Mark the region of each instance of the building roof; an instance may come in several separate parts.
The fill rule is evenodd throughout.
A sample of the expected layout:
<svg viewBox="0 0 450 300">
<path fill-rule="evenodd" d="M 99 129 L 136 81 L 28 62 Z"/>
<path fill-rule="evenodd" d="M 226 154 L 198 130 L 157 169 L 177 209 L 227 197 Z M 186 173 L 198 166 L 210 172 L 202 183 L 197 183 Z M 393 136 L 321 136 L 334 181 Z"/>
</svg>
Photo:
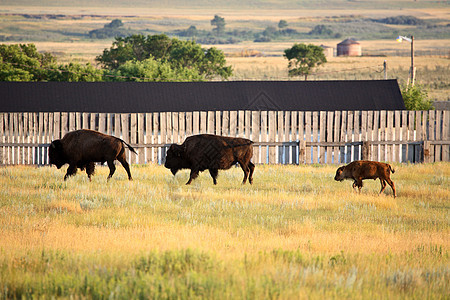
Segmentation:
<svg viewBox="0 0 450 300">
<path fill-rule="evenodd" d="M 98 112 L 121 113 L 178 111 L 251 110 L 329 111 L 334 110 L 401 110 L 405 108 L 397 80 L 363 80 L 361 81 L 237 81 L 215 82 L 87 82 L 0 82 L 0 112 Z"/>
<path fill-rule="evenodd" d="M 348 39 L 347 39 L 338 44 L 339 45 L 359 45 L 361 44 L 356 41 L 350 38 Z"/>
</svg>

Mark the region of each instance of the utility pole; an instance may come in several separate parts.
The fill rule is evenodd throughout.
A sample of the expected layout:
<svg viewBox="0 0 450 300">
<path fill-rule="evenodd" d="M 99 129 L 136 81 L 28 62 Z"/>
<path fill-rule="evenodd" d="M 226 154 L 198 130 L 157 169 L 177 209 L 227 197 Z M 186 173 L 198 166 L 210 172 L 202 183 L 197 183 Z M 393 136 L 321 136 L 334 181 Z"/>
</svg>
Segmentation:
<svg viewBox="0 0 450 300">
<path fill-rule="evenodd" d="M 385 59 L 383 64 L 384 70 L 384 79 L 387 80 L 387 62 Z"/>
<path fill-rule="evenodd" d="M 415 78 L 414 58 L 414 36 L 411 36 L 411 74 L 410 72 L 411 80 L 411 85 L 414 86 Z"/>
</svg>

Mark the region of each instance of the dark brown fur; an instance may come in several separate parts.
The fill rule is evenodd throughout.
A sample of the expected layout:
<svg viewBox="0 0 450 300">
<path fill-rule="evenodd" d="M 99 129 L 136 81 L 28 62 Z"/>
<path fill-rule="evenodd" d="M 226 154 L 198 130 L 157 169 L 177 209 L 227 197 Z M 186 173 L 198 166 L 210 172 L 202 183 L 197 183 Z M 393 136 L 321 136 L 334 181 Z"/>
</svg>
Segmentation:
<svg viewBox="0 0 450 300">
<path fill-rule="evenodd" d="M 396 197 L 396 193 L 395 186 L 393 182 L 390 178 L 390 172 L 395 173 L 395 170 L 388 164 L 379 162 L 369 161 L 354 161 L 347 165 L 341 167 L 337 169 L 336 174 L 334 179 L 337 181 L 341 181 L 345 179 L 349 179 L 354 180 L 352 187 L 354 188 L 357 186 L 360 192 L 363 185 L 362 180 L 368 179 L 372 179 L 376 180 L 379 177 L 381 185 L 380 195 L 384 190 L 387 182 L 392 188 L 394 197 Z"/>
<path fill-rule="evenodd" d="M 187 138 L 182 145 L 172 144 L 168 150 L 165 163 L 165 167 L 171 170 L 174 176 L 180 169 L 191 169 L 189 181 L 185 184 L 189 184 L 198 176 L 199 172 L 208 169 L 213 179 L 213 183 L 217 185 L 218 170 L 229 169 L 238 162 L 244 173 L 243 185 L 248 179 L 251 185 L 253 181 L 252 175 L 254 171 L 255 165 L 250 161 L 253 154 L 252 141 L 244 138 L 236 138 L 205 134 L 192 136 Z"/>
<path fill-rule="evenodd" d="M 124 143 L 132 151 L 136 154 L 135 150 L 121 139 L 92 130 L 83 129 L 67 133 L 62 139 L 52 141 L 49 150 L 49 158 L 50 164 L 54 164 L 59 169 L 66 163 L 70 164 L 64 177 L 64 181 L 70 176 L 76 174 L 77 168 L 82 170 L 86 169 L 89 180 L 91 180 L 91 176 L 94 172 L 95 168 L 95 162 L 103 163 L 107 162 L 110 172 L 108 180 L 113 176 L 115 169 L 114 160 L 118 160 L 126 170 L 129 180 L 132 180 L 130 169 L 126 160 Z"/>
</svg>

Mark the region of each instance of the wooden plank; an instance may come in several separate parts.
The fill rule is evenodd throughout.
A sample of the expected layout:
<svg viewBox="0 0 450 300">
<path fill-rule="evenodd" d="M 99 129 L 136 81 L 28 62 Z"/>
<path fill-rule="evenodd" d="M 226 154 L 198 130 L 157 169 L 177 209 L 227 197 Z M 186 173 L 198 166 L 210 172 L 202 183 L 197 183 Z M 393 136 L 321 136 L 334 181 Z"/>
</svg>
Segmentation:
<svg viewBox="0 0 450 300">
<path fill-rule="evenodd" d="M 145 114 L 143 113 L 139 113 L 137 114 L 138 122 L 138 126 L 137 131 L 138 129 L 137 136 L 138 139 L 137 143 L 141 145 L 145 145 L 145 126 L 144 128 L 145 122 Z M 139 148 L 138 155 L 138 164 L 142 164 L 146 163 L 146 157 L 147 148 L 145 147 L 143 148 Z"/>
<path fill-rule="evenodd" d="M 326 140 L 328 142 L 332 142 L 333 140 L 333 131 L 334 117 L 334 113 L 333 111 L 329 111 L 327 112 L 326 123 L 327 121 Z M 326 158 L 325 163 L 330 164 L 333 162 L 332 159 L 332 147 L 326 147 Z"/>
<path fill-rule="evenodd" d="M 401 133 L 400 135 L 401 129 L 401 111 L 396 110 L 395 112 L 394 110 L 394 125 L 395 129 L 394 134 L 394 140 L 399 141 L 401 141 Z M 395 162 L 401 162 L 401 148 L 403 148 L 399 145 L 395 145 L 395 143 L 393 148 L 394 152 L 394 156 L 393 158 Z"/>
<path fill-rule="evenodd" d="M 155 112 L 154 114 L 153 112 L 153 119 L 152 117 L 153 122 L 152 131 L 152 144 L 160 143 L 159 138 L 160 126 L 159 113 Z M 159 148 L 157 147 L 153 147 L 152 150 L 152 158 L 154 163 L 159 163 Z"/>
<path fill-rule="evenodd" d="M 319 142 L 318 137 L 319 131 L 318 133 L 319 127 L 319 112 L 315 111 L 312 114 L 313 118 L 313 122 L 312 126 L 313 132 L 313 142 Z M 318 157 L 319 153 L 318 148 L 317 146 L 313 146 L 312 149 L 312 155 L 313 159 L 312 163 L 318 163 Z"/>
<path fill-rule="evenodd" d="M 172 116 L 172 112 L 166 112 L 165 114 L 166 126 L 165 128 L 166 132 L 166 136 L 165 143 L 168 144 L 172 144 L 173 136 L 173 131 Z"/>
<path fill-rule="evenodd" d="M 121 126 L 122 131 L 121 132 L 121 136 L 124 141 L 128 143 L 130 143 L 129 126 L 129 114 L 128 114 L 122 113 L 124 114 L 120 114 Z"/>
<path fill-rule="evenodd" d="M 217 135 L 221 135 L 222 126 L 221 121 L 222 123 L 222 112 L 220 111 L 216 111 L 215 114 L 215 134 Z"/>
<path fill-rule="evenodd" d="M 172 139 L 171 143 L 178 143 L 179 135 L 179 112 L 173 112 L 172 115 L 172 131 L 173 129 Z"/>
<path fill-rule="evenodd" d="M 367 116 L 367 140 L 369 141 L 373 141 L 373 126 L 374 112 L 372 111 L 368 111 Z M 373 160 L 373 150 L 374 152 L 373 145 L 372 145 L 371 144 L 368 150 L 370 155 L 368 157 L 369 160 Z"/>
<path fill-rule="evenodd" d="M 44 113 L 40 112 L 38 115 L 38 143 L 43 143 L 44 129 Z M 42 147 L 38 147 L 38 152 L 37 163 L 38 165 L 42 165 L 44 161 L 43 160 L 43 151 Z M 72 117 L 74 120 L 74 113 L 71 114 L 73 114 Z"/>
<path fill-rule="evenodd" d="M 393 141 L 394 129 L 394 112 L 392 111 L 388 111 L 387 114 L 387 121 L 386 136 L 386 140 L 389 141 Z M 386 149 L 386 160 L 390 162 L 394 161 L 394 156 L 393 145 L 388 145 Z"/>
<path fill-rule="evenodd" d="M 61 132 L 60 137 L 62 138 L 68 131 L 68 113 L 66 112 L 61 112 Z"/>
<path fill-rule="evenodd" d="M 408 136 L 409 132 L 408 131 L 409 128 L 408 123 L 409 120 L 408 115 L 408 111 L 404 110 L 402 111 L 401 112 L 401 123 L 400 128 L 401 126 L 400 136 L 400 140 L 403 141 L 408 141 Z M 401 150 L 400 153 L 401 155 L 400 162 L 404 162 L 408 161 L 408 153 L 410 152 L 408 146 L 402 145 L 404 146 L 400 146 Z"/>
<path fill-rule="evenodd" d="M 434 141 L 436 138 L 436 127 L 435 123 L 436 119 L 436 115 L 434 110 L 430 110 L 428 113 L 429 117 L 429 123 L 428 130 L 429 128 L 428 135 L 428 140 L 430 141 Z M 430 162 L 435 162 L 435 146 L 432 144 L 430 144 Z"/>
<path fill-rule="evenodd" d="M 211 134 L 215 134 L 215 111 L 208 111 L 207 120 L 207 133 Z"/>
<path fill-rule="evenodd" d="M 53 133 L 53 140 L 54 140 L 62 138 L 61 135 L 61 113 L 59 112 L 54 112 L 53 115 L 54 120 Z M 30 113 L 29 116 L 30 118 Z"/>
<path fill-rule="evenodd" d="M 152 144 L 153 142 L 153 117 L 152 113 L 145 113 L 145 136 L 144 141 L 145 139 L 145 144 Z M 153 153 L 153 147 L 146 147 L 145 156 L 145 163 L 149 163 L 154 161 Z"/>
<path fill-rule="evenodd" d="M 230 135 L 229 131 L 230 125 L 229 120 L 230 122 L 229 115 L 229 111 L 224 111 L 222 114 L 222 124 L 221 135 L 225 136 L 229 136 Z"/>
<path fill-rule="evenodd" d="M 75 129 L 77 130 L 82 129 L 82 113 L 80 112 L 75 112 Z"/>
<path fill-rule="evenodd" d="M 268 112 L 266 111 L 261 111 L 260 119 L 261 121 L 260 125 L 261 133 L 261 142 L 267 142 L 268 140 L 268 131 L 267 133 L 268 127 Z M 261 162 L 262 164 L 266 164 L 268 162 L 267 157 L 268 152 L 267 151 L 267 147 L 265 146 L 261 146 Z"/>
<path fill-rule="evenodd" d="M 199 134 L 200 130 L 200 112 L 196 111 L 194 112 L 193 113 L 193 135 L 195 135 Z"/>
<path fill-rule="evenodd" d="M 13 131 L 13 115 L 12 113 L 8 113 L 7 124 L 6 124 L 8 128 L 6 129 L 7 135 L 7 141 L 8 143 L 12 143 L 14 142 L 13 137 L 14 136 Z M 13 164 L 13 147 L 7 147 L 8 157 L 8 161 L 7 163 L 8 165 Z"/>
<path fill-rule="evenodd" d="M 252 111 L 252 117 L 251 136 L 251 140 L 254 142 L 259 142 L 260 134 L 260 112 L 258 111 Z M 261 163 L 260 156 L 260 147 L 258 146 L 254 146 L 253 151 L 253 156 L 252 161 L 255 163 Z"/>
<path fill-rule="evenodd" d="M 25 113 L 24 116 L 24 142 L 30 143 L 30 133 L 32 126 L 32 121 L 31 123 L 32 117 L 32 113 Z M 28 165 L 32 164 L 32 157 L 31 155 L 32 151 L 31 147 L 27 147 L 25 150 L 24 156 L 25 164 Z M 0 123 L 0 127 L 2 125 L 1 121 Z"/>
<path fill-rule="evenodd" d="M 379 141 L 380 139 L 380 129 L 379 131 L 380 125 L 380 112 L 378 111 L 374 111 L 373 120 L 373 131 L 372 138 L 373 136 L 373 141 Z M 373 144 L 372 148 L 372 152 L 373 160 L 375 161 L 379 161 L 380 157 L 379 152 L 380 152 L 380 148 L 378 145 L 374 144 Z"/>
<path fill-rule="evenodd" d="M 290 133 L 291 131 L 291 136 L 290 140 L 293 141 L 304 141 L 303 129 L 304 123 L 303 125 L 304 116 L 303 112 L 292 111 L 291 114 L 291 126 Z M 291 156 L 291 160 L 293 164 L 304 164 L 304 161 L 299 161 L 298 146 L 293 146 L 291 147 L 292 151 Z"/>
<path fill-rule="evenodd" d="M 341 111 L 334 111 L 334 127 L 333 138 L 333 142 L 337 142 L 340 141 L 340 128 L 341 122 Z M 340 151 L 339 147 L 335 146 L 334 148 L 333 146 L 333 162 L 334 164 L 338 164 L 340 163 L 339 154 L 340 156 Z"/>
<path fill-rule="evenodd" d="M 4 124 L 4 120 L 6 113 L 1 113 L 0 111 L 0 141 L 1 143 L 5 143 Z M 0 147 L 0 165 L 5 165 L 5 147 L 1 146 Z"/>
<path fill-rule="evenodd" d="M 165 112 L 161 112 L 160 114 L 159 112 L 159 126 L 160 126 L 159 130 L 160 136 L 160 143 L 162 144 L 166 144 L 167 142 L 166 138 L 167 132 L 167 127 L 166 129 L 167 124 L 166 119 L 166 114 Z M 161 162 L 165 161 L 166 153 L 166 149 L 165 147 L 161 147 L 159 153 L 158 163 Z"/>
<path fill-rule="evenodd" d="M 284 128 L 283 137 L 283 142 L 287 142 L 292 141 L 291 132 L 290 133 L 291 127 L 291 120 L 292 114 L 295 112 L 289 111 L 285 111 L 284 114 L 284 119 L 283 130 Z M 284 150 L 283 160 L 285 164 L 292 164 L 292 157 L 293 147 L 296 147 L 294 146 L 284 146 L 283 152 Z"/>
<path fill-rule="evenodd" d="M 90 113 L 89 118 L 90 122 L 89 123 L 89 129 L 94 130 L 98 130 L 97 123 L 97 114 L 95 113 Z"/>
<path fill-rule="evenodd" d="M 203 133 L 207 133 L 207 123 L 208 125 L 207 112 L 205 111 L 201 111 L 200 114 L 200 133 L 205 134 Z"/>
<path fill-rule="evenodd" d="M 304 123 L 305 127 L 304 132 L 305 130 L 305 142 L 307 143 L 312 141 L 312 134 L 311 136 L 312 128 L 312 112 L 308 111 L 306 112 L 305 113 L 305 121 Z M 306 162 L 304 163 L 309 164 L 313 163 L 312 162 L 311 157 L 311 149 L 310 147 L 306 147 Z"/>
<path fill-rule="evenodd" d="M 82 115 L 82 128 L 85 129 L 89 129 L 89 113 L 85 112 L 83 112 Z"/>
<path fill-rule="evenodd" d="M 346 138 L 347 134 L 346 135 L 347 127 L 347 116 L 348 112 L 346 111 L 341 111 L 340 128 L 340 136 L 339 140 L 344 143 L 346 142 Z M 340 148 L 339 146 L 339 161 L 341 164 L 346 162 L 346 151 L 345 146 L 341 146 Z"/>
<path fill-rule="evenodd" d="M 385 141 L 386 141 L 386 125 L 387 111 L 380 111 L 380 139 L 378 140 Z M 380 161 L 386 161 L 386 147 L 385 145 L 381 145 L 380 148 L 380 158 L 379 156 Z"/>
<path fill-rule="evenodd" d="M 443 121 L 442 140 L 446 140 L 446 141 L 450 140 L 450 111 L 446 110 L 447 111 L 443 111 Z M 442 160 L 448 162 L 450 159 L 450 146 L 448 145 L 442 147 Z"/>
<path fill-rule="evenodd" d="M 38 139 L 39 139 L 38 135 L 39 125 L 38 119 L 39 113 L 33 113 L 32 120 L 32 125 L 33 137 L 32 139 L 34 143 L 38 143 Z M 31 155 L 32 157 L 32 161 L 35 165 L 39 164 L 38 155 L 39 151 L 39 147 L 33 147 Z M 66 118 L 66 125 L 68 124 L 67 121 L 68 121 Z"/>
<path fill-rule="evenodd" d="M 100 113 L 98 114 L 99 122 L 98 131 L 102 133 L 107 133 L 106 130 L 106 113 Z"/>
<path fill-rule="evenodd" d="M 326 136 L 327 124 L 326 117 L 327 115 L 325 111 L 320 111 L 319 116 L 319 136 L 318 138 L 320 142 L 325 142 L 326 140 Z M 318 150 L 319 157 L 318 158 L 318 162 L 322 164 L 326 163 L 325 158 L 325 148 L 327 147 L 320 146 Z"/>
<path fill-rule="evenodd" d="M 442 116 L 442 111 L 440 110 L 436 110 L 435 113 L 436 124 L 435 129 L 435 140 L 441 140 L 442 138 L 441 133 L 442 129 L 441 131 L 442 122 L 441 124 Z M 435 160 L 436 162 L 440 162 L 442 160 L 442 156 L 441 152 L 442 150 L 442 146 L 440 145 L 436 145 L 435 148 Z"/>
<path fill-rule="evenodd" d="M 237 135 L 237 111 L 230 111 L 230 131 L 229 135 L 232 137 L 236 137 Z"/>
<path fill-rule="evenodd" d="M 279 111 L 274 113 L 278 114 L 277 115 L 277 128 L 275 134 L 275 141 L 281 142 L 285 142 L 285 134 L 284 130 L 285 122 L 284 113 L 283 111 Z M 276 151 L 278 151 L 277 158 L 278 163 L 280 164 L 284 163 L 285 158 L 284 158 L 287 147 L 283 146 L 276 147 Z"/>
<path fill-rule="evenodd" d="M 277 125 L 276 115 L 275 111 L 269 111 L 269 124 L 268 122 L 269 128 L 269 142 L 275 142 L 276 136 L 276 123 Z M 276 150 L 276 146 L 269 146 L 269 164 L 273 164 L 277 163 Z"/>
<path fill-rule="evenodd" d="M 238 112 L 238 131 L 237 136 L 242 138 L 243 137 L 244 137 L 245 119 L 245 112 L 241 110 L 239 111 Z"/>
<path fill-rule="evenodd" d="M 361 141 L 360 136 L 360 122 L 361 112 L 359 111 L 354 111 L 353 120 L 353 132 L 352 141 Z M 357 145 L 353 147 L 353 157 L 352 161 L 359 160 L 360 160 L 361 146 Z"/>
<path fill-rule="evenodd" d="M 75 112 L 69 112 L 68 116 L 69 118 L 69 132 L 71 132 L 75 130 L 76 130 L 76 116 Z"/>
<path fill-rule="evenodd" d="M 186 137 L 188 137 L 192 135 L 193 133 L 193 113 L 191 112 L 186 112 Z"/>
<path fill-rule="evenodd" d="M 18 136 L 17 140 L 19 143 L 23 143 L 24 141 L 24 113 L 18 113 Z M 22 147 L 17 147 L 18 157 L 18 164 L 24 164 L 24 148 Z"/>
<path fill-rule="evenodd" d="M 179 128 L 178 140 L 176 142 L 179 144 L 183 143 L 186 137 L 186 128 L 185 130 L 186 124 L 186 113 L 184 112 L 180 112 L 179 115 L 179 120 L 178 124 Z"/>
<path fill-rule="evenodd" d="M 354 112 L 352 111 L 348 111 L 347 114 L 347 121 L 346 140 L 348 142 L 352 142 L 353 140 L 352 135 L 353 137 L 353 122 Z M 346 156 L 345 154 L 346 159 L 346 163 L 348 163 L 352 161 L 352 147 L 354 146 L 346 146 Z"/>
<path fill-rule="evenodd" d="M 251 111 L 247 110 L 246 112 L 245 110 L 245 126 L 244 137 L 250 139 L 251 139 L 251 121 L 252 123 L 251 116 Z M 221 127 L 219 126 L 218 126 L 217 129 Z"/>
</svg>

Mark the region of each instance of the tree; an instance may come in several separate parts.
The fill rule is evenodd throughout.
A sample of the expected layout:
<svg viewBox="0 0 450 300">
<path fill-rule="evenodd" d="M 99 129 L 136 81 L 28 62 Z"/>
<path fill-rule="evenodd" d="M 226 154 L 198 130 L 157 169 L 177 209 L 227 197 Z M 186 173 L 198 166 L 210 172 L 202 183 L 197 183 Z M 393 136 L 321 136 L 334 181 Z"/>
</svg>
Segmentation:
<svg viewBox="0 0 450 300">
<path fill-rule="evenodd" d="M 289 76 L 305 76 L 305 80 L 307 80 L 307 77 L 313 69 L 327 62 L 326 58 L 321 47 L 310 44 L 294 44 L 293 48 L 286 49 L 284 52 L 284 57 L 288 59 Z"/>
<path fill-rule="evenodd" d="M 48 53 L 39 53 L 34 44 L 21 45 L 14 44 L 10 45 L 0 45 L 0 81 L 62 81 L 66 82 L 85 81 L 102 81 L 103 71 L 95 68 L 91 64 L 82 65 L 75 63 L 70 63 L 66 65 L 62 64 L 58 65 L 55 57 Z"/>
<path fill-rule="evenodd" d="M 109 23 L 105 25 L 104 24 L 104 28 L 108 28 L 115 29 L 123 26 L 123 24 L 121 20 L 119 19 L 115 19 Z"/>
<path fill-rule="evenodd" d="M 151 57 L 142 61 L 132 60 L 134 61 L 128 61 L 110 74 L 109 81 L 134 81 L 138 82 L 161 81 L 202 81 L 206 78 L 201 75 L 197 69 L 181 67 L 175 68 L 168 63 Z"/>
<path fill-rule="evenodd" d="M 224 32 L 226 23 L 225 24 L 225 19 L 217 15 L 215 15 L 213 19 L 210 21 L 211 25 L 217 27 L 213 29 L 213 32 L 216 32 L 217 35 L 219 35 L 223 33 Z"/>
<path fill-rule="evenodd" d="M 200 73 L 200 75 L 210 78 L 218 76 L 224 79 L 228 78 L 232 73 L 231 67 L 226 66 L 225 56 L 223 52 L 214 48 L 204 49 L 194 41 L 182 41 L 175 38 L 172 39 L 162 34 L 160 35 L 150 35 L 146 37 L 142 35 L 134 35 L 124 38 L 117 38 L 110 49 L 105 49 L 102 54 L 95 59 L 102 64 L 104 68 L 114 71 L 122 65 L 129 61 L 141 61 L 152 58 L 161 62 L 170 64 L 172 68 L 196 68 Z"/>
<path fill-rule="evenodd" d="M 48 69 L 56 67 L 56 58 L 49 53 L 39 53 L 34 44 L 16 44 L 8 45 L 0 44 L 0 81 L 42 81 L 47 80 Z"/>
<path fill-rule="evenodd" d="M 278 28 L 281 30 L 289 26 L 288 25 L 288 24 L 286 20 L 280 20 L 278 24 Z"/>
<path fill-rule="evenodd" d="M 405 85 L 401 91 L 404 103 L 407 110 L 428 110 L 433 109 L 432 100 L 430 100 L 428 96 L 428 92 L 420 85 Z"/>
</svg>

